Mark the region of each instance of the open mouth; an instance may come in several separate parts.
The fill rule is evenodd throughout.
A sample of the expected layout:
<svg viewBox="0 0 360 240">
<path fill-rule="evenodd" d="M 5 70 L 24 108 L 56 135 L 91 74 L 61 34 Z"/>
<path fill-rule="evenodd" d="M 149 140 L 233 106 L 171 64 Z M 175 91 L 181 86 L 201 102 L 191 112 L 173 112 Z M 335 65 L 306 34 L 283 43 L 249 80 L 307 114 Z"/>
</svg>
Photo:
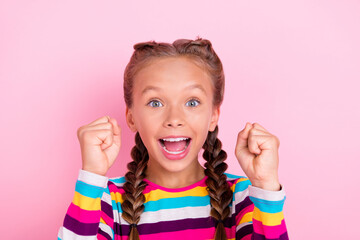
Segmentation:
<svg viewBox="0 0 360 240">
<path fill-rule="evenodd" d="M 167 153 L 174 154 L 179 154 L 185 151 L 187 148 L 191 140 L 191 138 L 182 137 L 180 138 L 173 138 L 159 139 L 159 141 L 162 147 Z"/>
</svg>

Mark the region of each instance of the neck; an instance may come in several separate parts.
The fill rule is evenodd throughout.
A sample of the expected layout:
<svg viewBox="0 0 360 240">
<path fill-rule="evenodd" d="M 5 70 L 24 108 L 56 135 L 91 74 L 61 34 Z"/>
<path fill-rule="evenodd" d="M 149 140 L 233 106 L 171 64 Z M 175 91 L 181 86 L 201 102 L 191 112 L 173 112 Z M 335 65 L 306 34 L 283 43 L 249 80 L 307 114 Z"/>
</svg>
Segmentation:
<svg viewBox="0 0 360 240">
<path fill-rule="evenodd" d="M 185 169 L 181 171 L 177 172 L 169 172 L 164 169 L 163 170 L 159 164 L 156 164 L 156 161 L 151 161 L 149 160 L 146 171 L 146 179 L 156 184 L 166 188 L 180 188 L 188 186 L 193 184 L 199 181 L 205 177 L 204 169 L 197 160 L 192 164 Z"/>
</svg>

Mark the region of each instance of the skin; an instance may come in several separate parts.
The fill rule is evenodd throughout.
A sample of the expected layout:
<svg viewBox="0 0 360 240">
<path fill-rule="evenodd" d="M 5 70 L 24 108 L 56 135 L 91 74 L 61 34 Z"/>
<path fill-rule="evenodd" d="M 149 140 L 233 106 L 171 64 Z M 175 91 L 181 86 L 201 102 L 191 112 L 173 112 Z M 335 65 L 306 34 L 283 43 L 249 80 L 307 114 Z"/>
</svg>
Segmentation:
<svg viewBox="0 0 360 240">
<path fill-rule="evenodd" d="M 280 143 L 278 138 L 267 131 L 264 127 L 257 123 L 252 124 L 247 122 L 244 129 L 239 132 L 235 149 L 235 154 L 242 169 L 251 182 L 253 186 L 261 188 L 265 190 L 273 191 L 277 191 L 281 189 L 278 177 L 278 167 L 279 161 L 278 150 Z"/>
<path fill-rule="evenodd" d="M 220 108 L 212 106 L 213 90 L 213 84 L 206 72 L 190 60 L 185 57 L 158 59 L 138 72 L 135 78 L 133 97 L 134 101 L 132 108 L 126 108 L 126 123 L 133 132 L 138 131 L 149 153 L 149 160 L 146 174 L 147 179 L 161 186 L 169 188 L 179 188 L 188 186 L 200 180 L 205 176 L 203 167 L 199 164 L 198 155 L 207 136 L 208 131 L 213 131 L 218 123 Z M 280 185 L 278 177 L 278 165 L 279 161 L 278 150 L 280 143 L 279 139 L 259 124 L 247 122 L 244 128 L 238 133 L 235 151 L 235 155 L 241 167 L 253 186 L 272 191 L 280 191 Z M 82 169 L 105 176 L 108 170 L 113 164 L 119 152 L 121 144 L 121 129 L 114 118 L 104 116 L 86 125 L 80 127 L 77 132 L 81 148 L 83 166 Z M 184 159 L 178 160 L 168 160 L 162 153 L 158 143 L 158 139 L 169 135 L 184 135 L 192 138 L 190 151 Z M 149 86 L 153 86 L 159 89 L 151 90 L 142 95 L 142 91 Z M 204 93 L 197 88 L 185 89 L 194 84 L 202 86 Z"/>
<path fill-rule="evenodd" d="M 204 70 L 199 67 L 190 60 L 185 58 L 172 58 L 158 59 L 138 72 L 134 80 L 133 101 L 133 105 L 130 109 L 126 108 L 126 117 L 129 128 L 134 132 L 138 131 L 149 153 L 149 158 L 146 176 L 147 179 L 159 185 L 169 188 L 178 188 L 187 186 L 201 180 L 204 176 L 204 170 L 198 160 L 198 154 L 207 137 L 208 131 L 213 131 L 218 123 L 219 113 L 219 108 L 212 107 L 213 89 L 213 85 L 211 80 Z M 180 160 L 169 160 L 163 154 L 158 144 L 158 139 L 171 135 L 179 135 L 191 137 L 192 141 L 189 152 L 186 157 Z M 149 90 L 143 95 L 141 91 L 150 86 L 158 87 L 154 90 Z M 195 84 L 202 86 L 204 92 L 198 88 L 186 89 L 190 86 Z"/>
</svg>

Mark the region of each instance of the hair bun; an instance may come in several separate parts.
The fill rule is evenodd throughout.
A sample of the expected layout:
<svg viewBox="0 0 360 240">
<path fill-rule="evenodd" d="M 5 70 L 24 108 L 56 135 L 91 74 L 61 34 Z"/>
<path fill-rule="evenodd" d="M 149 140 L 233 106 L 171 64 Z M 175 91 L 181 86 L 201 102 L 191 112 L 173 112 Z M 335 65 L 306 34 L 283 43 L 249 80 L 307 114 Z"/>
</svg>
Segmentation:
<svg viewBox="0 0 360 240">
<path fill-rule="evenodd" d="M 139 50 L 144 49 L 148 47 L 149 48 L 153 48 L 157 45 L 158 45 L 154 40 L 153 41 L 141 42 L 134 45 L 133 47 L 135 50 Z"/>
</svg>

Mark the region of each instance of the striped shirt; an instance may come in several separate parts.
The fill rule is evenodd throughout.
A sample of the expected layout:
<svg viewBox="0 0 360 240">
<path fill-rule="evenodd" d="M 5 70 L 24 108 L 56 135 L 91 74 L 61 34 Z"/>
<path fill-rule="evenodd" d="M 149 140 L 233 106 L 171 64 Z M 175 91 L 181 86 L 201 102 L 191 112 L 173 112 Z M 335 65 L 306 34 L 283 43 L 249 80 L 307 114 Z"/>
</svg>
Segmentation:
<svg viewBox="0 0 360 240">
<path fill-rule="evenodd" d="M 174 189 L 165 188 L 149 181 L 144 179 L 148 183 L 143 192 L 145 196 L 144 211 L 141 216 L 137 227 L 141 240 L 158 239 L 170 239 L 174 240 L 185 239 L 214 239 L 216 221 L 210 215 L 210 198 L 206 189 L 206 175 L 202 180 L 186 187 Z M 96 174 L 80 169 L 75 188 L 75 193 L 72 201 L 67 210 L 63 223 L 58 232 L 58 240 L 83 239 L 116 239 L 127 240 L 130 229 L 129 224 L 122 217 L 122 211 L 121 207 L 123 191 L 124 177 L 110 178 Z M 229 184 L 234 194 L 230 206 L 231 214 L 224 222 L 225 230 L 229 240 L 238 239 L 244 240 L 289 239 L 283 215 L 283 207 L 286 196 L 283 187 L 278 191 L 270 191 L 252 186 L 248 178 L 225 173 Z"/>
</svg>

